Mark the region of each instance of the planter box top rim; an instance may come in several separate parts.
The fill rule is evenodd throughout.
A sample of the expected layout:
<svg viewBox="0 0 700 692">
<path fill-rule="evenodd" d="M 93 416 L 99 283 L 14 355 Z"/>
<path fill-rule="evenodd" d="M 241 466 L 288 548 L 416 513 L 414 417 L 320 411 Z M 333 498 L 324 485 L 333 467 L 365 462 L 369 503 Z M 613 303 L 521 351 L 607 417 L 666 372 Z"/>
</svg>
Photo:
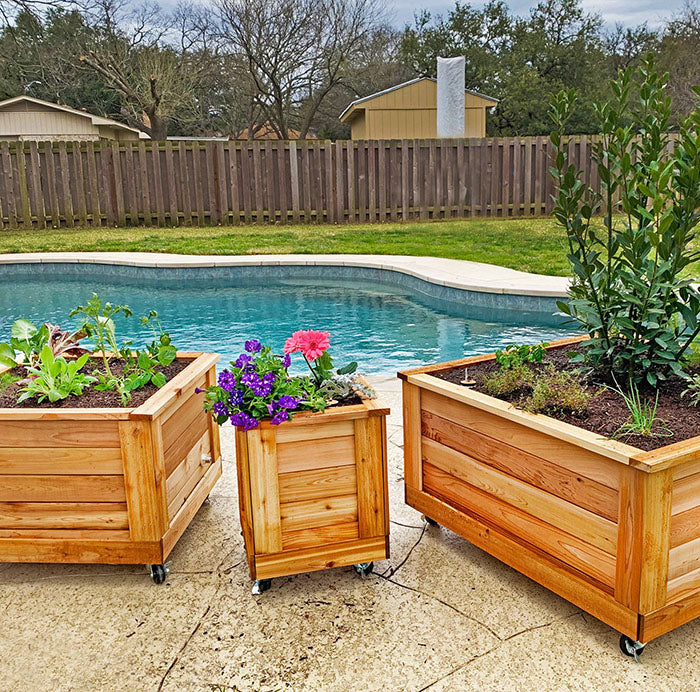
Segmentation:
<svg viewBox="0 0 700 692">
<path fill-rule="evenodd" d="M 401 380 L 438 393 L 454 400 L 462 402 L 501 417 L 556 437 L 624 464 L 649 472 L 662 471 L 692 460 L 700 458 L 700 435 L 648 451 L 598 434 L 543 414 L 532 414 L 498 398 L 437 378 L 435 374 L 476 363 L 495 359 L 495 352 L 447 362 L 430 365 L 399 372 L 398 376 Z M 549 348 L 554 348 L 587 340 L 585 335 L 550 342 Z"/>
<path fill-rule="evenodd" d="M 80 408 L 59 407 L 55 408 L 0 408 L 0 421 L 37 420 L 124 420 L 145 418 L 152 419 L 169 406 L 173 399 L 180 397 L 192 381 L 216 364 L 220 358 L 220 354 L 201 352 L 177 352 L 177 359 L 193 361 L 138 407 Z M 0 367 L 0 374 L 10 368 Z"/>
</svg>

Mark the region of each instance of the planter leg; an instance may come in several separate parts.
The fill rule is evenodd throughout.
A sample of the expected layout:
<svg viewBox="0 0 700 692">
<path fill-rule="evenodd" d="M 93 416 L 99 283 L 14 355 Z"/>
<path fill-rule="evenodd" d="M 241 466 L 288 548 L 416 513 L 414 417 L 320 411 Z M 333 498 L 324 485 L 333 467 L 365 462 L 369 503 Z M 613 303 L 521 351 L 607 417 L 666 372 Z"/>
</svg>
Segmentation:
<svg viewBox="0 0 700 692">
<path fill-rule="evenodd" d="M 160 584 L 164 583 L 170 571 L 168 565 L 164 563 L 165 564 L 152 564 L 148 566 L 149 573 L 155 584 Z"/>
<path fill-rule="evenodd" d="M 621 635 L 619 643 L 622 653 L 627 656 L 635 659 L 638 664 L 640 661 L 640 657 L 644 650 L 646 645 L 632 639 L 625 635 Z"/>
<path fill-rule="evenodd" d="M 438 527 L 439 526 L 438 522 L 425 515 L 422 516 L 423 520 L 430 526 Z"/>
<path fill-rule="evenodd" d="M 252 591 L 252 595 L 260 595 L 271 588 L 271 579 L 263 579 L 261 580 L 255 580 L 253 584 Z"/>
<path fill-rule="evenodd" d="M 355 572 L 363 578 L 369 576 L 373 572 L 374 566 L 374 562 L 369 562 L 367 563 L 360 563 L 353 565 Z"/>
</svg>

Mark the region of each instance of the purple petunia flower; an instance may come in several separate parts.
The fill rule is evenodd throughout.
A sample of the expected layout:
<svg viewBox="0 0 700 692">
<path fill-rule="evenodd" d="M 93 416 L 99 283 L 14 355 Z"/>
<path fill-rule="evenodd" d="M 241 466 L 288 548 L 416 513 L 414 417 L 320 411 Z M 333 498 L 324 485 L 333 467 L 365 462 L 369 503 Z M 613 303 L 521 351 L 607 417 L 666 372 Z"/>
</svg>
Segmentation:
<svg viewBox="0 0 700 692">
<path fill-rule="evenodd" d="M 234 389 L 230 394 L 228 401 L 230 405 L 235 407 L 243 405 L 243 400 L 244 396 L 242 391 L 238 389 Z"/>
<path fill-rule="evenodd" d="M 284 357 L 282 362 L 285 369 L 289 368 L 291 364 L 291 357 L 288 353 Z"/>
<path fill-rule="evenodd" d="M 246 353 L 241 353 L 237 359 L 234 364 L 236 368 L 242 368 L 249 363 L 252 359 L 250 355 Z"/>
<path fill-rule="evenodd" d="M 261 342 L 256 339 L 246 340 L 244 346 L 246 351 L 250 353 L 258 353 L 262 348 Z"/>
<path fill-rule="evenodd" d="M 266 404 L 268 411 L 268 412 L 271 417 L 275 412 L 276 406 L 275 402 L 271 402 L 271 403 Z"/>
<path fill-rule="evenodd" d="M 218 416 L 224 416 L 228 417 L 229 413 L 228 409 L 225 403 L 221 402 L 216 402 L 213 406 L 213 412 Z"/>
<path fill-rule="evenodd" d="M 231 416 L 231 423 L 235 426 L 243 428 L 243 431 L 247 431 L 254 428 L 258 426 L 259 422 L 253 417 L 246 413 L 240 412 L 241 413 L 236 413 Z"/>
<path fill-rule="evenodd" d="M 299 400 L 289 395 L 284 395 L 279 398 L 277 402 L 277 406 L 282 409 L 286 409 L 291 410 L 296 409 L 299 404 Z"/>
<path fill-rule="evenodd" d="M 218 385 L 227 392 L 231 392 L 236 386 L 236 381 L 235 376 L 231 372 L 227 370 L 223 370 L 218 377 Z"/>
<path fill-rule="evenodd" d="M 251 388 L 255 388 L 261 384 L 261 381 L 257 373 L 253 372 L 244 372 L 240 379 L 242 384 Z"/>
<path fill-rule="evenodd" d="M 289 420 L 289 412 L 285 410 L 281 410 L 277 412 L 274 415 L 271 420 L 271 424 L 278 425 L 285 421 Z"/>
</svg>

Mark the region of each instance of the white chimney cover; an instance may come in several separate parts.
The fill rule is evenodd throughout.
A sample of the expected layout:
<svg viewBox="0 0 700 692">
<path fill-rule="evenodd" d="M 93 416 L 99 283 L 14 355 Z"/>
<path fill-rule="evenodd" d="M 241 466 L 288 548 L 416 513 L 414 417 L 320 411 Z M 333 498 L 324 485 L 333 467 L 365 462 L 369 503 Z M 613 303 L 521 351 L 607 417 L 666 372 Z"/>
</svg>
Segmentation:
<svg viewBox="0 0 700 692">
<path fill-rule="evenodd" d="M 437 138 L 465 137 L 465 56 L 451 58 L 437 58 Z"/>
</svg>

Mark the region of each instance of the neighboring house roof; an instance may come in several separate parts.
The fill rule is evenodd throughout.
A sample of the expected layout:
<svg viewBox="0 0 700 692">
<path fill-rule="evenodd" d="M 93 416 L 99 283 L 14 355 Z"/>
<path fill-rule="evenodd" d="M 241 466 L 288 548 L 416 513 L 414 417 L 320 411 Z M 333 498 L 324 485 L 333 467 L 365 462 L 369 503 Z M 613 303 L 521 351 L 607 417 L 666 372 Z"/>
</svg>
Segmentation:
<svg viewBox="0 0 700 692">
<path fill-rule="evenodd" d="M 98 126 L 106 126 L 137 133 L 141 139 L 149 139 L 148 135 L 142 131 L 117 121 L 101 116 L 96 115 L 64 105 L 46 101 L 25 95 L 21 95 L 0 101 L 0 110 L 7 106 L 17 103 L 24 102 L 32 103 L 56 110 L 71 113 L 69 114 L 78 115 L 90 119 L 93 125 Z"/>
<path fill-rule="evenodd" d="M 365 102 L 419 82 L 426 80 L 428 81 L 437 82 L 437 79 L 432 77 L 418 77 L 396 85 L 386 89 L 352 101 L 343 111 L 338 118 L 343 121 L 346 115 L 355 107 Z M 499 99 L 483 94 L 474 90 L 464 89 L 466 93 L 491 101 L 495 104 L 499 103 Z"/>
</svg>

